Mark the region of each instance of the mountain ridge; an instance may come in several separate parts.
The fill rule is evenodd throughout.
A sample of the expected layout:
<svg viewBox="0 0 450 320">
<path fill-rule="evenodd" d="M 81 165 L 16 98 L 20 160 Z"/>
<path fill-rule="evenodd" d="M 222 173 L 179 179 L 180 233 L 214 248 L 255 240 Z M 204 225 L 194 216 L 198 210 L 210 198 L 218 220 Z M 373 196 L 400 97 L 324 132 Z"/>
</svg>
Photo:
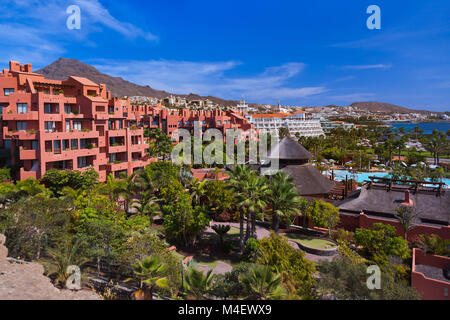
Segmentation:
<svg viewBox="0 0 450 320">
<path fill-rule="evenodd" d="M 185 94 L 175 94 L 162 90 L 154 89 L 148 85 L 144 86 L 139 85 L 126 80 L 121 77 L 114 77 L 101 72 L 91 65 L 81 62 L 75 59 L 64 58 L 60 58 L 47 66 L 34 72 L 36 73 L 45 75 L 47 79 L 56 80 L 65 80 L 70 76 L 78 76 L 87 78 L 97 83 L 106 84 L 113 96 L 121 97 L 126 96 L 146 96 L 161 99 L 165 98 L 170 95 L 179 96 L 190 100 L 209 99 L 215 103 L 227 106 L 235 105 L 239 102 L 232 100 L 227 100 L 211 96 L 202 96 L 193 93 Z"/>
</svg>

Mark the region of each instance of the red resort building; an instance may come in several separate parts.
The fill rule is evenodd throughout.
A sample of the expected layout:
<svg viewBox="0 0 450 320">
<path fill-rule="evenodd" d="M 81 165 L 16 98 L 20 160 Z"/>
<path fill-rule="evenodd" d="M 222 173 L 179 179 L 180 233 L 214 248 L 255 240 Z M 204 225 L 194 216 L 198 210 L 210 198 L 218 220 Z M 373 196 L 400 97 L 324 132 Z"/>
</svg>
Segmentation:
<svg viewBox="0 0 450 320">
<path fill-rule="evenodd" d="M 97 84 L 85 78 L 71 77 L 63 81 L 45 79 L 44 75 L 33 73 L 31 64 L 22 65 L 11 60 L 9 69 L 0 73 L 0 149 L 10 149 L 11 165 L 21 168 L 16 178 L 21 180 L 30 177 L 41 178 L 49 168 L 68 169 L 83 171 L 92 166 L 99 174 L 101 180 L 105 180 L 108 173 L 117 175 L 121 172 L 131 173 L 149 163 L 152 159 L 145 158 L 145 152 L 148 147 L 143 137 L 143 129 L 136 126 L 136 117 L 128 111 L 131 109 L 129 100 L 112 99 L 104 84 Z"/>
<path fill-rule="evenodd" d="M 83 171 L 92 166 L 99 174 L 100 180 L 105 180 L 109 172 L 118 177 L 121 172 L 129 174 L 158 159 L 145 157 L 149 144 L 144 138 L 144 128 L 159 128 L 170 136 L 178 128 L 188 129 L 193 134 L 194 122 L 199 121 L 203 131 L 209 128 L 217 128 L 225 135 L 227 129 L 249 129 L 253 127 L 242 114 L 236 111 L 171 109 L 160 106 L 132 106 L 129 99 L 113 98 L 104 84 L 98 84 L 86 78 L 71 76 L 64 81 L 46 79 L 44 75 L 33 73 L 31 64 L 22 65 L 14 61 L 10 61 L 9 70 L 5 69 L 0 74 L 0 167 L 9 164 L 16 167 L 18 172 L 15 178 L 21 180 L 31 177 L 39 179 L 51 168 Z"/>
</svg>

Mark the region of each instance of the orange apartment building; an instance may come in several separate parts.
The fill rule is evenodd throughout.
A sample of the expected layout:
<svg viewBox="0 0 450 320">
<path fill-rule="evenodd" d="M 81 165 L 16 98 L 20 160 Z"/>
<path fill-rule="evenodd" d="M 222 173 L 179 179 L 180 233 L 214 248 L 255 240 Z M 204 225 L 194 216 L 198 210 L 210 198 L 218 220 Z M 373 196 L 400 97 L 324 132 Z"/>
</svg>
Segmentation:
<svg viewBox="0 0 450 320">
<path fill-rule="evenodd" d="M 101 180 L 105 180 L 108 173 L 117 175 L 121 172 L 131 173 L 147 164 L 152 160 L 145 157 L 145 152 L 148 147 L 143 137 L 143 129 L 133 125 L 134 117 L 126 111 L 129 104 L 128 100 L 112 99 L 105 86 L 80 77 L 70 77 L 65 81 L 48 80 L 42 75 L 33 73 L 31 64 L 21 65 L 17 62 L 11 61 L 9 70 L 4 70 L 0 75 L 0 92 L 1 126 L 0 147 L 9 147 L 11 151 L 11 164 L 21 168 L 16 178 L 21 180 L 29 177 L 40 178 L 51 168 L 78 170 L 82 171 L 92 166 L 99 174 Z"/>
<path fill-rule="evenodd" d="M 54 168 L 83 171 L 92 166 L 99 174 L 100 180 L 105 180 L 109 172 L 117 176 L 122 172 L 130 174 L 157 159 L 146 158 L 146 152 L 149 146 L 144 137 L 144 128 L 160 128 L 170 136 L 177 128 L 186 128 L 193 133 L 194 121 L 200 121 L 203 131 L 209 128 L 219 128 L 223 133 L 230 128 L 239 128 L 246 130 L 253 127 L 237 110 L 224 112 L 219 110 L 207 111 L 173 110 L 158 106 L 131 106 L 128 99 L 112 98 L 105 84 L 97 84 L 85 78 L 72 76 L 62 81 L 45 79 L 44 75 L 33 73 L 31 64 L 22 65 L 14 61 L 10 61 L 9 70 L 3 70 L 0 75 L 0 157 L 7 152 L 12 166 L 20 168 L 15 178 L 21 180 L 30 177 L 41 178 L 47 170 Z M 5 161 L 0 159 L 0 164 L 5 166 Z"/>
</svg>

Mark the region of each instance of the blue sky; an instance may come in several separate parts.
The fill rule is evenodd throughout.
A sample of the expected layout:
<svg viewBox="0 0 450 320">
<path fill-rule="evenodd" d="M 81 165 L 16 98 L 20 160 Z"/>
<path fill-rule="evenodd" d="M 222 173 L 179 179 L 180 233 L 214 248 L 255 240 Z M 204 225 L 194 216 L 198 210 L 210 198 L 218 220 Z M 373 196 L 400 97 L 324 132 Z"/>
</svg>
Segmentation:
<svg viewBox="0 0 450 320">
<path fill-rule="evenodd" d="M 356 101 L 384 101 L 408 107 L 444 111 L 450 111 L 450 0 L 409 1 L 354 0 L 340 1 L 297 1 L 174 0 L 170 1 L 54 0 L 39 1 L 27 0 L 3 0 L 0 16 L 0 67 L 5 68 L 10 59 L 32 63 L 35 69 L 47 65 L 60 57 L 73 58 L 93 65 L 103 72 L 144 85 L 177 93 L 196 93 L 230 99 L 245 98 L 251 102 L 305 106 L 334 104 L 346 105 Z M 74 3 L 81 8 L 81 30 L 67 30 L 66 25 L 66 8 Z M 366 26 L 367 6 L 377 4 L 381 9 L 381 30 L 369 30 Z"/>
</svg>

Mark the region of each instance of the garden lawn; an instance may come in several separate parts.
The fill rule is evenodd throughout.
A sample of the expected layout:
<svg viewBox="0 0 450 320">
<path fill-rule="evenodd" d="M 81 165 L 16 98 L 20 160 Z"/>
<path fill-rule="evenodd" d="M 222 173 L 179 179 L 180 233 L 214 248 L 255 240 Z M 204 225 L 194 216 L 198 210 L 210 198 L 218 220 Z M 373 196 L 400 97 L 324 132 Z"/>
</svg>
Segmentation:
<svg viewBox="0 0 450 320">
<path fill-rule="evenodd" d="M 336 247 L 336 245 L 334 242 L 324 239 L 317 238 L 313 237 L 308 237 L 304 235 L 294 234 L 286 234 L 286 237 L 293 241 L 300 243 L 305 246 L 308 247 L 318 249 L 327 249 L 327 245 L 330 249 L 330 247 Z"/>
</svg>

